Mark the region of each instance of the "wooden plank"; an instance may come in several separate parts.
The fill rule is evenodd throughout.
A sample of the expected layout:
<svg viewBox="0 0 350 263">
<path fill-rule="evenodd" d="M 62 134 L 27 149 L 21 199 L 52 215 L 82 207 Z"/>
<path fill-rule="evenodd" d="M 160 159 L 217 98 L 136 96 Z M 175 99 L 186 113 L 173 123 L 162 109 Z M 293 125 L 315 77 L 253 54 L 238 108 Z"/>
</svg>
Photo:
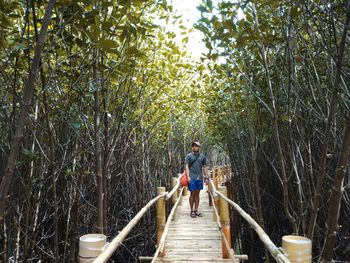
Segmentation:
<svg viewBox="0 0 350 263">
<path fill-rule="evenodd" d="M 201 258 L 191 258 L 187 259 L 181 258 L 165 258 L 161 259 L 157 259 L 156 262 L 173 262 L 180 263 L 191 262 L 208 263 L 214 263 L 212 262 L 221 263 L 225 263 L 230 262 L 232 263 L 232 260 L 227 259 L 223 259 Z"/>
<path fill-rule="evenodd" d="M 178 209 L 177 220 L 172 222 L 169 228 L 167 238 L 165 242 L 165 253 L 164 257 L 158 257 L 155 262 L 172 262 L 176 263 L 195 262 L 201 263 L 212 262 L 233 262 L 229 259 L 222 259 L 222 251 L 221 234 L 216 224 L 213 220 L 213 210 L 208 204 L 207 194 L 202 190 L 199 211 L 204 215 L 201 217 L 191 218 L 188 202 L 188 196 L 183 196 L 183 203 Z"/>
</svg>

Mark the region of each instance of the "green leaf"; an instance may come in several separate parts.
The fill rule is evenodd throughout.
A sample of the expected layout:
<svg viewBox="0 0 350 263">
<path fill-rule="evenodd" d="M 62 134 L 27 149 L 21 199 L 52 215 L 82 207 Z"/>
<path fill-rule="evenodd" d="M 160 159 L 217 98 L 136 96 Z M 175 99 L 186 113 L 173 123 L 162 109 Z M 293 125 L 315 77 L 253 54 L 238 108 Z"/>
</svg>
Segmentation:
<svg viewBox="0 0 350 263">
<path fill-rule="evenodd" d="M 93 25 L 91 25 L 91 36 L 92 40 L 97 41 L 99 39 L 100 35 L 100 30 L 99 26 Z"/>
<path fill-rule="evenodd" d="M 71 120 L 69 123 L 69 125 L 73 128 L 77 130 L 80 129 L 81 125 L 81 122 L 78 120 Z"/>
<path fill-rule="evenodd" d="M 115 48 L 119 47 L 118 46 L 118 43 L 115 41 L 108 39 L 102 39 L 100 40 L 99 40 L 97 44 L 98 44 L 99 47 L 103 49 L 108 50 Z"/>
<path fill-rule="evenodd" d="M 207 7 L 210 9 L 214 8 L 213 7 L 212 1 L 211 0 L 207 0 L 206 3 Z"/>
<path fill-rule="evenodd" d="M 202 5 L 198 6 L 197 8 L 201 13 L 208 12 L 208 10 Z"/>
<path fill-rule="evenodd" d="M 91 80 L 89 83 L 89 91 L 92 93 L 96 91 L 97 89 L 95 81 Z"/>
<path fill-rule="evenodd" d="M 129 47 L 126 51 L 126 54 L 129 55 L 134 55 L 139 53 L 139 51 L 135 46 L 131 46 L 133 47 Z"/>
</svg>

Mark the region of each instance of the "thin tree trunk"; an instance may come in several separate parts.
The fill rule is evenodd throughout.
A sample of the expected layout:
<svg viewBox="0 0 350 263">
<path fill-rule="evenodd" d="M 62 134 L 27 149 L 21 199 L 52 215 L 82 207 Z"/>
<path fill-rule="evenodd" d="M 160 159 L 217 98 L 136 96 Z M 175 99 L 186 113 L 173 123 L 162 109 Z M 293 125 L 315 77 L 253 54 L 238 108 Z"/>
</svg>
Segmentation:
<svg viewBox="0 0 350 263">
<path fill-rule="evenodd" d="M 250 127 L 251 146 L 252 148 L 252 159 L 253 173 L 254 191 L 254 195 L 253 200 L 255 200 L 255 208 L 256 212 L 257 220 L 262 229 L 265 229 L 265 225 L 263 217 L 261 199 L 258 168 L 257 157 L 258 148 L 257 150 L 257 144 L 255 130 L 253 127 Z M 269 252 L 265 247 L 264 251 L 265 255 L 265 263 L 269 263 Z"/>
<path fill-rule="evenodd" d="M 97 68 L 98 58 L 98 54 L 96 49 L 94 49 L 93 54 L 93 76 L 94 96 L 95 101 L 94 108 L 94 115 L 95 137 L 95 171 L 97 179 L 98 201 L 98 224 L 97 229 L 99 233 L 104 234 L 104 217 L 103 219 L 104 211 L 103 212 L 104 203 L 103 180 L 102 175 L 101 152 L 100 129 L 100 113 L 99 106 L 100 108 L 99 101 L 99 85 Z"/>
<path fill-rule="evenodd" d="M 295 67 L 295 63 L 293 54 L 294 44 L 294 40 L 293 40 L 295 33 L 293 22 L 291 15 L 291 8 L 289 8 L 288 11 L 287 41 L 288 48 L 287 50 L 288 62 L 288 68 L 289 72 L 288 77 L 287 107 L 288 118 L 292 119 L 291 109 L 291 105 L 294 105 L 291 101 L 291 91 L 299 86 L 297 82 Z M 303 222 L 304 207 L 302 186 L 301 181 L 298 170 L 297 165 L 294 147 L 294 144 L 292 128 L 292 121 L 288 121 L 288 129 L 290 145 L 289 150 L 290 157 L 294 171 L 295 171 L 296 180 L 298 192 L 297 197 L 298 195 L 298 203 L 299 203 L 297 220 L 302 223 L 296 223 L 297 227 L 297 232 L 294 233 L 299 235 L 299 225 L 301 224 L 302 231 L 304 234 L 305 228 Z"/>
<path fill-rule="evenodd" d="M 350 148 L 350 110 L 345 121 L 345 128 L 342 146 L 336 170 L 336 174 L 332 189 L 332 193 L 329 205 L 327 219 L 327 231 L 326 238 L 323 250 L 323 257 L 326 262 L 331 262 L 333 254 L 333 249 L 336 241 L 336 237 L 338 229 L 338 224 L 339 214 L 341 203 L 341 199 L 343 191 L 343 183 L 347 170 L 347 164 L 349 156 Z"/>
<path fill-rule="evenodd" d="M 342 62 L 344 53 L 344 49 L 346 41 L 347 32 L 349 27 L 350 17 L 350 1 L 348 1 L 346 9 L 346 14 L 347 14 L 343 32 L 339 48 L 339 52 L 336 63 L 336 72 L 333 89 L 331 100 L 330 107 L 327 118 L 324 141 L 322 147 L 320 161 L 318 167 L 317 183 L 316 188 L 314 199 L 312 206 L 312 211 L 307 235 L 309 239 L 313 239 L 314 230 L 321 199 L 321 193 L 324 179 L 326 163 L 326 158 L 328 146 L 331 135 L 331 128 L 335 114 L 338 100 L 338 94 L 340 83 L 342 66 Z"/>
<path fill-rule="evenodd" d="M 48 107 L 46 91 L 44 87 L 43 96 L 43 100 L 45 113 L 44 114 L 47 127 L 47 131 L 49 136 L 49 157 L 50 163 L 48 169 L 48 173 L 51 178 L 52 190 L 53 203 L 54 209 L 54 236 L 53 234 L 54 242 L 54 250 L 55 262 L 59 262 L 59 251 L 58 232 L 59 234 L 58 227 L 58 210 L 57 201 L 56 178 L 56 165 L 54 145 L 54 139 L 52 125 L 49 119 Z"/>
<path fill-rule="evenodd" d="M 39 37 L 37 43 L 33 60 L 28 78 L 25 86 L 22 100 L 21 111 L 20 117 L 18 121 L 10 153 L 4 173 L 4 175 L 0 187 L 0 223 L 3 219 L 5 214 L 6 202 L 15 167 L 15 163 L 19 154 L 19 149 L 22 142 L 23 137 L 23 133 L 24 127 L 26 123 L 28 110 L 31 104 L 31 100 L 33 95 L 34 84 L 39 66 L 40 62 L 41 54 L 49 23 L 50 23 L 53 8 L 56 0 L 49 0 L 45 13 Z"/>
<path fill-rule="evenodd" d="M 32 195 L 30 195 L 26 202 L 27 205 L 25 209 L 26 210 L 25 217 L 25 223 L 24 244 L 23 261 L 25 262 L 27 259 L 29 242 L 28 241 L 28 234 L 32 231 L 29 228 L 30 217 L 33 215 L 29 212 L 32 210 L 32 203 L 31 205 L 32 199 Z M 31 160 L 30 164 L 29 173 L 28 177 L 30 182 L 28 188 L 28 192 L 31 193 L 33 188 L 33 184 L 32 179 L 34 172 L 34 160 Z M 33 129 L 33 139 L 31 145 L 31 152 L 35 153 L 35 145 L 36 131 L 37 125 L 35 125 Z M 34 123 L 36 123 L 38 118 L 38 111 L 39 113 L 38 106 L 38 101 L 35 102 L 34 119 Z"/>
<path fill-rule="evenodd" d="M 272 104 L 271 107 L 275 138 L 277 151 L 278 155 L 279 165 L 280 165 L 283 188 L 283 198 L 284 210 L 289 221 L 292 225 L 295 233 L 296 231 L 296 227 L 295 220 L 290 212 L 289 207 L 289 197 L 288 184 L 288 180 L 285 167 L 284 158 L 281 145 L 279 128 L 278 121 L 278 115 L 276 107 L 276 103 L 270 76 L 269 66 L 268 65 L 266 52 L 264 44 L 261 44 L 261 50 L 263 61 L 265 71 L 268 83 L 270 99 Z M 254 5 L 252 4 L 255 17 L 255 21 L 258 29 L 259 27 L 259 23 L 257 13 Z"/>
<path fill-rule="evenodd" d="M 44 114 L 49 138 L 49 154 L 48 154 L 50 162 L 48 169 L 51 180 L 52 186 L 52 192 L 54 207 L 54 236 L 53 234 L 54 242 L 54 250 L 55 262 L 59 262 L 59 258 L 58 225 L 58 211 L 57 202 L 56 179 L 56 163 L 55 159 L 54 138 L 52 126 L 49 119 L 49 114 L 47 97 L 45 76 L 44 74 L 44 70 L 42 62 L 40 57 L 40 74 L 43 93 Z M 34 26 L 36 39 L 38 40 L 38 36 L 37 23 L 34 0 L 31 0 L 32 9 Z"/>
<path fill-rule="evenodd" d="M 105 83 L 104 71 L 102 71 L 101 74 L 101 83 L 103 111 L 105 112 L 103 113 L 104 119 L 104 145 L 105 143 L 104 150 L 103 158 L 102 177 L 103 191 L 104 195 L 103 204 L 103 208 L 104 216 L 103 214 L 104 222 L 104 227 L 107 232 L 108 220 L 108 215 L 107 211 L 108 205 L 108 197 L 107 180 L 109 171 L 108 166 L 108 158 L 110 149 L 109 134 L 108 108 L 109 103 L 108 101 L 109 93 Z M 104 62 L 104 57 L 105 56 L 101 55 L 101 63 L 103 66 Z"/>
</svg>

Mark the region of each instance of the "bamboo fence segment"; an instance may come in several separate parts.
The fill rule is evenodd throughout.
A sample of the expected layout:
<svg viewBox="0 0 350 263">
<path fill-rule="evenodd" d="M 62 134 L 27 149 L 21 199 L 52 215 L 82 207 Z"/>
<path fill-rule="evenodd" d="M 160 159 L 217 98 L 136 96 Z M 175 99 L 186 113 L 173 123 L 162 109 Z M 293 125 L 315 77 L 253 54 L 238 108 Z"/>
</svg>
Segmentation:
<svg viewBox="0 0 350 263">
<path fill-rule="evenodd" d="M 166 199 L 167 200 L 169 200 L 174 193 L 176 192 L 180 185 L 180 183 L 181 177 L 184 175 L 181 175 L 178 179 L 177 177 L 177 182 L 175 186 L 176 187 L 172 187 L 174 188 L 167 194 Z"/>
<path fill-rule="evenodd" d="M 160 241 L 158 245 L 158 247 L 154 255 L 153 259 L 151 263 L 154 263 L 159 255 L 161 255 L 164 253 L 164 249 L 165 241 L 167 234 L 171 221 L 176 209 L 179 204 L 184 188 L 181 189 L 181 190 L 178 198 L 170 213 L 166 224 Z"/>
<path fill-rule="evenodd" d="M 125 238 L 132 229 L 138 222 L 141 218 L 148 210 L 152 205 L 160 199 L 165 197 L 168 193 L 164 193 L 160 195 L 159 195 L 153 199 L 145 206 L 141 209 L 138 213 L 127 225 L 111 242 L 107 247 L 93 262 L 96 263 L 102 263 L 107 262 L 108 259 L 112 256 L 115 251 L 122 243 Z"/>
<path fill-rule="evenodd" d="M 233 262 L 237 262 L 238 257 L 240 259 L 248 260 L 247 255 L 235 255 L 234 251 L 231 248 L 231 247 L 222 230 L 220 220 L 216 220 L 217 225 L 221 233 L 222 241 L 223 239 L 223 244 L 228 252 L 229 258 L 232 259 Z M 217 219 L 221 218 L 220 217 L 217 208 L 219 207 L 217 206 L 213 206 L 214 216 Z M 213 200 L 214 198 L 213 193 L 209 191 L 209 195 L 210 195 Z"/>
<path fill-rule="evenodd" d="M 181 193 L 183 186 L 182 188 L 178 187 L 180 188 L 177 188 L 177 196 L 179 197 L 183 195 L 180 195 L 180 191 Z M 178 174 L 178 181 L 182 180 L 181 179 L 182 174 Z M 183 205 L 182 204 L 182 198 L 180 198 L 179 206 Z"/>
<path fill-rule="evenodd" d="M 160 241 L 163 234 L 164 229 L 166 220 L 166 202 L 165 198 L 162 198 L 157 201 L 156 206 L 157 216 L 156 220 L 157 234 L 157 246 L 159 246 Z M 165 187 L 157 187 L 157 195 L 159 195 L 165 192 Z"/>
<path fill-rule="evenodd" d="M 222 240 L 222 252 L 223 258 L 228 258 L 230 257 L 229 252 L 231 248 L 231 243 L 230 226 L 230 222 L 229 209 L 228 202 L 222 198 L 220 198 L 219 203 L 220 218 L 221 228 L 221 232 L 224 238 Z M 227 190 L 226 186 L 219 186 L 219 190 L 222 195 L 226 197 L 227 197 Z M 227 244 L 224 243 L 226 242 Z"/>
<path fill-rule="evenodd" d="M 172 204 L 174 205 L 176 202 L 178 198 L 178 192 L 177 190 L 180 184 L 177 182 L 179 182 L 178 178 L 174 177 L 172 177 L 171 186 L 172 184 L 172 191 L 168 194 L 166 198 L 169 199 L 171 195 L 172 197 Z"/>
<path fill-rule="evenodd" d="M 251 216 L 244 211 L 240 206 L 231 200 L 226 197 L 218 191 L 216 189 L 211 179 L 210 182 L 212 185 L 214 192 L 225 200 L 231 205 L 232 205 L 235 209 L 250 225 L 255 231 L 258 235 L 260 239 L 273 257 L 278 263 L 291 263 L 289 259 L 279 250 L 264 231 Z"/>
</svg>

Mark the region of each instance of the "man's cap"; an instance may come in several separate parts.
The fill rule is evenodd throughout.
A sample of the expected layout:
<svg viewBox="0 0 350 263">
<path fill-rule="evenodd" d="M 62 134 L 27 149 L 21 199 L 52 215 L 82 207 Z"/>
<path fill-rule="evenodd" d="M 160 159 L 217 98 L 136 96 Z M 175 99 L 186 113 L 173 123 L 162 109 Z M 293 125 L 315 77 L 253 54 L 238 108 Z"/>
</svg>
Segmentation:
<svg viewBox="0 0 350 263">
<path fill-rule="evenodd" d="M 199 141 L 193 141 L 192 144 L 192 146 L 197 145 L 195 146 L 201 147 L 201 145 Z"/>
</svg>

